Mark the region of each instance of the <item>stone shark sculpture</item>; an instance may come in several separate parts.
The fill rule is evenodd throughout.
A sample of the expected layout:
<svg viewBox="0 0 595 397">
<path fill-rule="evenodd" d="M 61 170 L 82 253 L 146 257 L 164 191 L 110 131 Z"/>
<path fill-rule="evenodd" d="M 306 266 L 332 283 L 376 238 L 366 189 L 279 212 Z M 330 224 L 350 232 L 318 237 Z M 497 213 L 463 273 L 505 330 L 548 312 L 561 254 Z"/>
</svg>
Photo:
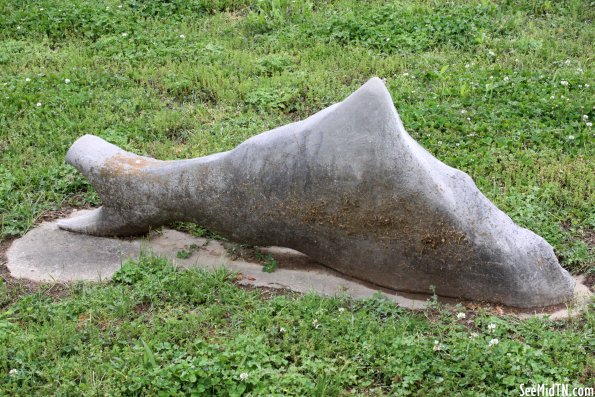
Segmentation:
<svg viewBox="0 0 595 397">
<path fill-rule="evenodd" d="M 394 290 L 427 293 L 433 285 L 437 295 L 500 303 L 517 307 L 533 307 L 563 303 L 573 297 L 574 281 L 559 264 L 552 248 L 543 238 L 517 225 L 482 194 L 468 175 L 439 161 L 408 135 L 395 109 L 390 95 L 380 79 L 373 78 L 347 98 L 302 121 L 283 126 L 250 138 L 231 151 L 188 160 L 162 161 L 129 153 L 92 135 L 80 137 L 68 151 L 66 159 L 89 179 L 103 201 L 103 206 L 89 214 L 61 221 L 58 227 L 70 231 L 102 236 L 123 236 L 146 233 L 150 228 L 174 221 L 194 221 L 234 241 L 264 246 L 274 245 L 292 248 L 341 273 Z"/>
</svg>

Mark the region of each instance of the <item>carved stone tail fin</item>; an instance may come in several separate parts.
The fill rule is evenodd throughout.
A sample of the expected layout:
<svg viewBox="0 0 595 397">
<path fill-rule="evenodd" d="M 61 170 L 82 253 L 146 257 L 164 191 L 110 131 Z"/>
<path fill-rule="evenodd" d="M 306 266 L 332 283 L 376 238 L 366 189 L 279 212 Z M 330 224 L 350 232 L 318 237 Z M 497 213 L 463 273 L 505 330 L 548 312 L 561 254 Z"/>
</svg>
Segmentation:
<svg viewBox="0 0 595 397">
<path fill-rule="evenodd" d="M 161 161 L 140 156 L 128 152 L 93 135 L 85 135 L 77 140 L 70 148 L 66 156 L 66 161 L 85 175 L 101 197 L 103 206 L 86 214 L 58 222 L 58 228 L 74 232 L 103 236 L 122 236 L 146 233 L 158 221 L 152 217 L 157 211 L 148 202 L 146 195 L 142 193 L 140 188 L 146 182 L 143 177 L 144 171 L 152 166 L 160 166 Z"/>
<path fill-rule="evenodd" d="M 75 141 L 68 151 L 65 158 L 66 162 L 78 169 L 84 176 L 88 178 L 92 185 L 97 188 L 97 183 L 102 169 L 110 158 L 118 155 L 129 154 L 116 146 L 107 142 L 99 137 L 92 135 L 84 135 Z"/>
</svg>

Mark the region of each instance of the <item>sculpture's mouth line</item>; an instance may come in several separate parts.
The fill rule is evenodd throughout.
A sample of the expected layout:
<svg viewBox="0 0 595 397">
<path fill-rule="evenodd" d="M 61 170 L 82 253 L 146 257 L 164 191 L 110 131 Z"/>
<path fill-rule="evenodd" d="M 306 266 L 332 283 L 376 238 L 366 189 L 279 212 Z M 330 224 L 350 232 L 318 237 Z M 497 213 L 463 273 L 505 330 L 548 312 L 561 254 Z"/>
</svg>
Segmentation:
<svg viewBox="0 0 595 397">
<path fill-rule="evenodd" d="M 432 284 L 441 297 L 491 302 L 516 307 L 540 307 L 561 304 L 573 297 L 573 279 L 558 263 L 551 247 L 535 234 L 518 226 L 479 191 L 469 176 L 440 162 L 410 137 L 404 129 L 388 91 L 380 79 L 373 78 L 343 101 L 305 119 L 250 138 L 231 151 L 191 160 L 161 161 L 129 153 L 96 137 L 88 135 L 77 140 L 67 154 L 67 160 L 86 176 L 102 198 L 104 206 L 87 215 L 61 222 L 59 226 L 70 231 L 107 236 L 136 235 L 174 220 L 186 219 L 223 233 L 233 240 L 249 241 L 264 247 L 276 241 L 291 242 L 295 249 L 317 259 L 331 269 L 400 294 L 427 294 Z"/>
</svg>

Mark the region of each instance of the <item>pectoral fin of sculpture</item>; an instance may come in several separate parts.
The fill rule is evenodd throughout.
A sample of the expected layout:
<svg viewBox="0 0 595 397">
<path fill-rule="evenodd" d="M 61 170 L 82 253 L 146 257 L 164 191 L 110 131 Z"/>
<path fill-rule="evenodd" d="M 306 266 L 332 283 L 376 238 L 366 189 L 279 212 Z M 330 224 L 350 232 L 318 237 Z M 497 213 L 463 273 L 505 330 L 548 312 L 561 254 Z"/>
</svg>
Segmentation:
<svg viewBox="0 0 595 397">
<path fill-rule="evenodd" d="M 68 231 L 93 235 L 109 236 L 128 235 L 139 234 L 143 233 L 148 229 L 141 226 L 134 227 L 126 217 L 117 211 L 106 207 L 99 207 L 89 213 L 61 221 L 57 224 L 60 228 Z"/>
</svg>

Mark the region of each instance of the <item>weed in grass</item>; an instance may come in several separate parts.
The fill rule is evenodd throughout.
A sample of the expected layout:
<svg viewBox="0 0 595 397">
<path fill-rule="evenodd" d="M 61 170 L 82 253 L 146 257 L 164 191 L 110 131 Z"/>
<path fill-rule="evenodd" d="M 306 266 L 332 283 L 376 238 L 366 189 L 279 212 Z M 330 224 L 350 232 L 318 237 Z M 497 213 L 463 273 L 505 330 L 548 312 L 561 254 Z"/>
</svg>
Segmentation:
<svg viewBox="0 0 595 397">
<path fill-rule="evenodd" d="M 190 258 L 193 253 L 197 250 L 200 249 L 198 245 L 194 244 L 191 244 L 188 248 L 187 250 L 180 250 L 176 253 L 176 257 L 180 259 L 186 259 Z"/>
<path fill-rule="evenodd" d="M 278 265 L 276 261 L 271 254 L 269 254 L 265 257 L 264 262 L 264 264 L 262 270 L 264 272 L 270 273 L 274 272 L 277 268 Z"/>
<path fill-rule="evenodd" d="M 286 24 L 298 21 L 307 21 L 314 7 L 314 2 L 307 0 L 266 0 L 262 1 L 256 1 L 253 5 L 253 9 L 247 16 L 246 23 L 250 31 L 254 33 L 265 33 L 281 27 Z"/>
<path fill-rule="evenodd" d="M 190 234 L 195 237 L 204 238 L 211 240 L 226 240 L 217 234 L 202 227 L 194 223 L 190 222 L 177 222 L 171 225 L 174 229 L 182 231 Z"/>
</svg>

